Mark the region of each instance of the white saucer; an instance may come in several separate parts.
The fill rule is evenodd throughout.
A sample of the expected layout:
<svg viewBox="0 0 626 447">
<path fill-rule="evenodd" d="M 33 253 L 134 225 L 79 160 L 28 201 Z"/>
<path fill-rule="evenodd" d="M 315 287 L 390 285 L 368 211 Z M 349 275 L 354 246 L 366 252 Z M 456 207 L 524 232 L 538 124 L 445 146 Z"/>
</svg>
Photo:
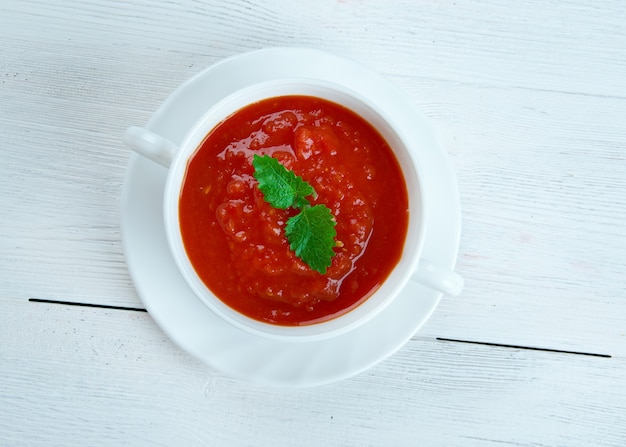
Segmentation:
<svg viewBox="0 0 626 447">
<path fill-rule="evenodd" d="M 164 168 L 133 153 L 126 174 L 121 205 L 123 246 L 129 271 L 139 295 L 151 316 L 168 336 L 182 348 L 222 373 L 251 382 L 279 386 L 310 386 L 324 384 L 352 376 L 380 362 L 405 344 L 431 315 L 441 298 L 441 294 L 411 281 L 400 296 L 378 316 L 361 327 L 335 338 L 310 343 L 282 342 L 255 337 L 225 323 L 201 303 L 187 286 L 171 257 L 164 232 L 162 198 L 166 175 Z M 180 142 L 188 129 L 210 105 L 236 90 L 253 83 L 285 77 L 314 77 L 345 85 L 373 99 L 421 143 L 418 151 L 425 177 L 427 226 L 423 257 L 440 266 L 454 269 L 460 236 L 460 208 L 456 180 L 445 154 L 437 144 L 423 117 L 406 95 L 383 77 L 358 64 L 320 51 L 305 49 L 277 48 L 248 53 L 225 60 L 203 71 L 176 90 L 153 115 L 146 127 L 176 143 Z"/>
</svg>

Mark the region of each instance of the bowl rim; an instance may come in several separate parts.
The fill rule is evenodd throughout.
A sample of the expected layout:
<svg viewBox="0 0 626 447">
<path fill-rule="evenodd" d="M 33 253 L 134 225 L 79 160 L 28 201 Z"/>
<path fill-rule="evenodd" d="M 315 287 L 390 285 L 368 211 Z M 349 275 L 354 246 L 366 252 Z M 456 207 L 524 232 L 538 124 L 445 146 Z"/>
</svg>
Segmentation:
<svg viewBox="0 0 626 447">
<path fill-rule="evenodd" d="M 424 242 L 425 228 L 423 178 L 415 151 L 408 147 L 408 139 L 388 115 L 371 100 L 345 86 L 321 79 L 297 77 L 277 79 L 256 83 L 232 93 L 210 107 L 190 129 L 180 145 L 168 171 L 163 200 L 163 214 L 168 245 L 179 270 L 196 297 L 212 311 L 225 321 L 245 331 L 263 337 L 285 341 L 308 342 L 332 337 L 356 328 L 373 318 L 389 305 L 406 285 L 416 268 Z M 317 323 L 298 326 L 285 326 L 259 321 L 238 312 L 226 304 L 207 287 L 197 274 L 186 254 L 179 228 L 178 209 L 180 191 L 188 162 L 212 129 L 242 107 L 264 99 L 288 95 L 314 96 L 334 102 L 353 111 L 370 123 L 385 139 L 392 149 L 403 172 L 409 199 L 409 225 L 401 259 L 380 287 L 358 306 L 336 317 Z"/>
</svg>

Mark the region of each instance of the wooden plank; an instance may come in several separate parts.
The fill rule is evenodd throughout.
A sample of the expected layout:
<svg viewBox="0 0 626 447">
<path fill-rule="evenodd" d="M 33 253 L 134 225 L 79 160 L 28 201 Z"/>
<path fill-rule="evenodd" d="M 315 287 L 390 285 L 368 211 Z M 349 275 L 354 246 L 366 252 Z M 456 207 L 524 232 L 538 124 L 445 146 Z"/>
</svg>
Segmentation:
<svg viewBox="0 0 626 447">
<path fill-rule="evenodd" d="M 392 445 L 547 446 L 566 445 L 621 446 L 626 438 L 626 392 L 623 386 L 625 359 L 621 357 L 608 359 L 450 343 L 419 337 L 391 357 L 365 373 L 331 385 L 301 389 L 281 389 L 247 385 L 211 371 L 173 346 L 144 313 L 46 305 L 2 300 L 3 324 L 0 328 L 0 405 L 7 410 L 0 419 L 0 437 L 3 445 L 105 444 L 110 445 L 334 445 Z"/>
<path fill-rule="evenodd" d="M 626 151 L 623 146 L 626 134 L 618 123 L 626 113 L 626 102 L 620 98 L 611 99 L 588 96 L 501 89 L 469 89 L 442 84 L 437 90 L 443 94 L 422 105 L 438 125 L 442 140 L 458 173 L 464 220 L 458 266 L 467 281 L 462 297 L 444 299 L 431 325 L 450 336 L 481 340 L 487 330 L 493 334 L 490 338 L 515 344 L 529 343 L 545 347 L 580 348 L 587 350 L 623 355 L 625 348 L 622 317 L 626 314 L 621 297 L 626 290 L 626 265 L 622 210 L 626 209 Z M 415 90 L 432 91 L 435 83 L 427 82 L 425 87 L 416 82 Z"/>
</svg>

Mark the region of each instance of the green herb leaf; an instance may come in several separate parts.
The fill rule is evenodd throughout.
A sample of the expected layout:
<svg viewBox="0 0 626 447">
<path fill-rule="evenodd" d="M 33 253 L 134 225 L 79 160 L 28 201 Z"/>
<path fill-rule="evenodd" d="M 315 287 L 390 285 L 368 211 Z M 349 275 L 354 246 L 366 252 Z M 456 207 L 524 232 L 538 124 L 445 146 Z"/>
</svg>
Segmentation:
<svg viewBox="0 0 626 447">
<path fill-rule="evenodd" d="M 267 155 L 261 157 L 255 154 L 253 160 L 253 165 L 255 169 L 254 176 L 259 183 L 259 188 L 262 192 L 266 201 L 275 208 L 284 209 L 291 207 L 301 208 L 309 204 L 308 200 L 304 197 L 312 195 L 316 198 L 316 193 L 312 186 L 301 178 L 288 170 L 275 159 Z"/>
<path fill-rule="evenodd" d="M 313 269 L 323 274 L 331 264 L 332 258 L 335 254 L 333 250 L 335 243 L 334 239 L 336 235 L 335 227 L 336 223 L 330 210 L 327 206 L 319 204 L 312 207 L 306 207 L 298 214 L 288 219 L 285 228 L 285 233 L 290 243 L 290 247 L 295 253 L 299 257 Z"/>
<path fill-rule="evenodd" d="M 324 275 L 331 264 L 334 252 L 336 232 L 335 227 L 336 223 L 330 209 L 325 205 L 319 204 L 312 207 L 306 197 L 310 195 L 317 197 L 314 188 L 300 177 L 288 170 L 275 159 L 266 155 L 261 157 L 255 154 L 253 160 L 253 165 L 255 169 L 254 176 L 257 180 L 259 188 L 263 194 L 265 201 L 275 208 L 286 209 L 291 207 L 301 209 L 300 213 L 288 219 L 285 228 L 285 234 L 292 250 L 299 257 L 313 269 Z"/>
</svg>

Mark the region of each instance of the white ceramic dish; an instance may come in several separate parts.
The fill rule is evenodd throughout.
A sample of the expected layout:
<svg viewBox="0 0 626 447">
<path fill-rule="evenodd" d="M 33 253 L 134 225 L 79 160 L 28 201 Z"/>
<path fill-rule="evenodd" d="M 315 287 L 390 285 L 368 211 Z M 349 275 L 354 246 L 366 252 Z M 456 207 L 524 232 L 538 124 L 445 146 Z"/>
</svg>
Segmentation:
<svg viewBox="0 0 626 447">
<path fill-rule="evenodd" d="M 128 268 L 139 295 L 154 320 L 179 346 L 221 372 L 251 382 L 281 386 L 309 386 L 327 383 L 354 375 L 378 363 L 405 344 L 434 311 L 442 294 L 411 281 L 396 300 L 380 314 L 362 326 L 331 339 L 309 342 L 284 342 L 256 337 L 224 322 L 198 300 L 182 278 L 169 252 L 163 225 L 162 195 L 167 173 L 166 169 L 132 153 L 125 181 L 122 198 L 122 235 Z M 430 197 L 426 198 L 426 234 L 423 256 L 443 267 L 452 270 L 455 264 L 460 232 L 460 210 L 456 181 L 445 154 L 438 145 L 423 117 L 405 94 L 379 75 L 356 63 L 316 50 L 277 48 L 248 53 L 225 60 L 207 69 L 177 89 L 152 116 L 145 127 L 178 144 L 189 126 L 197 120 L 207 106 L 248 85 L 283 77 L 313 77 L 344 85 L 371 97 L 420 141 L 419 156 Z M 261 67 L 250 71 L 251 66 Z"/>
</svg>

